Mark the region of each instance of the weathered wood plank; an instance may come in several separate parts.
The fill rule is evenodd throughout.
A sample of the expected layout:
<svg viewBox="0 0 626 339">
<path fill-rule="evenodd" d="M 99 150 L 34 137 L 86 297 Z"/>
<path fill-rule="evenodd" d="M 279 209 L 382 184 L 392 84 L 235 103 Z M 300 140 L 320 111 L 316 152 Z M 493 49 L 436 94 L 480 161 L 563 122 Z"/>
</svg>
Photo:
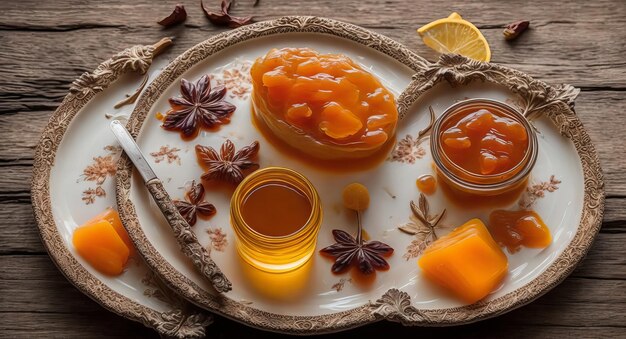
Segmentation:
<svg viewBox="0 0 626 339">
<path fill-rule="evenodd" d="M 46 254 L 45 249 L 42 244 L 34 217 L 32 207 L 29 203 L 1 203 L 0 208 L 0 231 L 2 235 L 0 238 L 0 255 L 10 253 L 37 253 Z"/>
<path fill-rule="evenodd" d="M 29 312 L 16 312 L 12 311 L 0 313 L 0 336 L 6 338 L 23 339 L 38 338 L 74 338 L 78 339 L 91 338 L 158 338 L 156 332 L 143 326 L 139 323 L 130 321 L 112 313 L 108 312 L 101 308 L 96 311 L 77 313 L 73 312 L 67 313 L 50 313 L 33 311 Z M 68 297 L 80 298 L 83 303 L 95 303 L 77 291 L 76 295 L 68 295 Z M 31 301 L 33 305 L 37 306 L 37 301 Z"/>
<path fill-rule="evenodd" d="M 568 23 L 573 25 L 583 23 L 626 22 L 626 18 L 622 15 L 626 10 L 619 1 L 601 0 L 591 2 L 579 0 L 572 1 L 554 6 L 549 6 L 545 2 L 516 0 L 504 4 L 497 0 L 487 0 L 480 3 L 458 3 L 453 6 L 443 3 L 428 3 L 428 10 L 424 10 L 424 6 L 411 1 L 393 0 L 386 1 L 382 4 L 376 0 L 345 1 L 323 0 L 312 1 L 302 0 L 273 0 L 261 1 L 258 7 L 252 7 L 252 0 L 238 0 L 233 7 L 232 13 L 241 16 L 253 15 L 264 21 L 265 16 L 290 15 L 312 15 L 329 14 L 336 18 L 357 20 L 360 24 L 365 24 L 392 27 L 405 27 L 417 23 L 422 24 L 432 19 L 446 16 L 452 11 L 456 11 L 471 19 L 478 27 L 491 27 L 505 24 L 516 18 L 525 18 L 537 21 L 538 26 L 553 23 Z M 42 3 L 35 0 L 26 0 L 15 3 L 7 2 L 0 3 L 0 10 L 6 15 L 0 19 L 1 28 L 54 30 L 58 29 L 71 29 L 84 26 L 109 27 L 127 27 L 132 24 L 141 27 L 156 27 L 156 21 L 170 13 L 173 8 L 172 2 L 152 2 L 148 0 L 139 0 L 130 4 L 114 0 L 103 0 L 96 2 L 78 2 L 70 0 L 58 0 L 53 3 Z M 199 1 L 191 0 L 182 0 L 176 2 L 184 4 L 189 15 L 186 24 L 192 26 L 209 24 L 200 10 Z M 217 9 L 219 0 L 205 0 L 205 6 Z M 567 13 L 568 17 L 563 17 L 563 13 Z"/>
<path fill-rule="evenodd" d="M 623 327 L 626 322 L 626 295 L 622 293 L 626 286 L 626 280 L 602 279 L 591 279 L 570 277 L 555 289 L 531 304 L 501 317 L 499 320 L 491 320 L 479 325 L 470 325 L 469 328 L 488 326 L 489 322 L 506 323 L 521 328 L 550 325 L 557 327 L 575 327 L 587 325 L 597 327 Z M 28 318 L 30 313 L 47 314 L 71 313 L 73 318 L 77 314 L 90 315 L 85 320 L 100 318 L 101 310 L 97 304 L 90 301 L 64 279 L 46 256 L 0 256 L 0 265 L 4 268 L 0 275 L 0 288 L 3 292 L 4 299 L 0 305 L 0 312 L 5 320 L 8 313 L 18 319 L 17 313 L 25 314 Z M 216 331 L 232 331 L 232 324 L 225 328 L 217 324 Z M 0 329 L 11 330 L 11 324 L 0 324 Z M 99 326 L 106 326 L 106 321 L 98 321 Z M 46 328 L 47 332 L 55 329 Z M 80 330 L 88 330 L 82 328 L 77 324 Z M 458 327 L 454 332 L 462 329 Z M 62 318 L 68 318 L 65 314 Z"/>
<path fill-rule="evenodd" d="M 6 14 L 0 20 L 0 27 L 11 33 L 0 36 L 4 47 L 0 52 L 0 67 L 7 73 L 0 83 L 0 98 L 19 102 L 19 109 L 46 109 L 46 100 L 39 99 L 58 100 L 65 92 L 68 84 L 82 71 L 93 69 L 96 62 L 106 59 L 112 51 L 117 51 L 133 44 L 153 42 L 166 35 L 176 37 L 177 43 L 166 55 L 172 57 L 223 29 L 218 29 L 209 24 L 200 11 L 196 1 L 186 1 L 190 16 L 185 26 L 163 29 L 155 23 L 155 19 L 168 13 L 172 4 L 144 0 L 131 6 L 114 1 L 77 3 L 65 0 L 46 5 L 33 1 L 0 4 L 7 13 L 23 13 L 19 15 Z M 510 65 L 539 78 L 555 83 L 566 82 L 581 87 L 613 87 L 626 88 L 626 64 L 623 60 L 626 33 L 621 29 L 626 17 L 626 8 L 613 1 L 573 1 L 561 6 L 543 6 L 544 11 L 537 12 L 534 6 L 517 6 L 513 15 L 509 3 L 491 1 L 488 11 L 483 8 L 487 5 L 459 4 L 455 8 L 482 28 L 492 47 L 493 61 Z M 387 1 L 383 9 L 378 1 L 361 1 L 356 8 L 352 2 L 325 0 L 311 4 L 306 0 L 281 0 L 252 8 L 241 1 L 236 10 L 242 15 L 256 14 L 259 21 L 274 18 L 278 15 L 309 14 L 332 17 L 371 28 L 404 43 L 430 60 L 436 60 L 436 55 L 422 43 L 414 29 L 433 19 L 448 15 L 451 10 L 447 4 L 431 3 L 432 10 L 424 11 L 421 6 L 399 1 Z M 501 35 L 501 25 L 520 17 L 533 19 L 532 29 L 513 43 L 505 42 Z M 570 11 L 567 20 L 553 20 L 565 11 Z M 10 106 L 0 107 L 0 111 L 17 110 Z M 565 50 L 557 46 L 569 46 Z"/>
<path fill-rule="evenodd" d="M 65 314 L 47 313 L 25 313 L 19 312 L 2 313 L 3 318 L 0 322 L 0 331 L 9 338 L 53 337 L 58 338 L 88 338 L 97 337 L 134 338 L 159 338 L 156 334 L 136 323 L 131 322 L 115 315 L 103 311 L 98 313 L 78 314 L 70 316 Z M 381 322 L 350 331 L 350 336 L 383 337 L 392 333 L 396 336 L 404 337 L 415 336 L 417 332 L 420 337 L 453 337 L 474 338 L 499 337 L 522 338 L 618 338 L 623 336 L 624 327 L 574 326 L 560 326 L 549 324 L 545 324 L 521 326 L 516 325 L 513 335 L 511 327 L 502 324 L 502 317 L 478 323 L 462 326 L 446 328 L 423 328 L 403 327 L 397 323 Z M 248 338 L 255 337 L 292 338 L 292 336 L 262 332 L 225 319 L 221 319 L 207 328 L 208 338 Z M 318 338 L 337 338 L 340 334 L 322 335 Z"/>
<path fill-rule="evenodd" d="M 172 58 L 197 43 L 217 33 L 216 28 L 188 28 L 178 27 L 171 31 L 167 30 L 139 28 L 119 29 L 93 29 L 64 32 L 12 32 L 0 37 L 0 41 L 5 47 L 0 52 L 0 69 L 4 69 L 4 77 L 0 82 L 0 99 L 15 101 L 12 105 L 0 108 L 0 112 L 9 112 L 19 110 L 50 109 L 54 102 L 58 102 L 66 92 L 68 84 L 82 72 L 93 69 L 99 61 L 106 60 L 112 53 L 135 44 L 148 44 L 170 35 L 176 37 L 176 42 L 171 51 L 166 52 L 166 57 Z M 563 33 L 555 36 L 549 26 L 538 27 L 512 44 L 506 42 L 500 37 L 501 29 L 486 30 L 485 34 L 492 42 L 493 60 L 524 71 L 540 79 L 553 83 L 570 83 L 578 87 L 617 88 L 626 88 L 626 65 L 622 57 L 626 51 L 622 42 L 626 36 L 617 34 L 606 37 L 599 32 L 620 32 L 620 25 L 608 23 L 594 29 L 587 27 L 579 28 L 583 31 L 596 30 L 598 34 L 580 35 L 578 29 L 572 29 L 565 24 L 557 24 L 564 27 L 552 28 Z M 426 47 L 415 34 L 413 28 L 405 30 L 385 28 L 374 29 L 400 41 L 430 60 L 436 60 L 437 55 Z M 580 46 L 574 51 L 564 51 L 549 47 L 561 45 L 557 39 L 574 46 Z M 51 38 L 56 44 L 46 44 Z M 81 41 L 80 47 L 76 47 L 76 41 Z M 590 36 L 601 36 L 600 40 Z M 33 51 L 32 45 L 39 46 Z"/>
</svg>

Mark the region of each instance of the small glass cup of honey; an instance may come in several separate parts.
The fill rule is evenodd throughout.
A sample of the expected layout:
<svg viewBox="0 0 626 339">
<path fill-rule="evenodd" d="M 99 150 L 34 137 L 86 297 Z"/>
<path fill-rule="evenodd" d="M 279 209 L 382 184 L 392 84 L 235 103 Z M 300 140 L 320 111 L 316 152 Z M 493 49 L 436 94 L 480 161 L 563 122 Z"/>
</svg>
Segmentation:
<svg viewBox="0 0 626 339">
<path fill-rule="evenodd" d="M 322 210 L 319 195 L 309 180 L 301 174 L 290 169 L 279 167 L 268 167 L 254 172 L 244 179 L 232 195 L 230 215 L 233 228 L 237 237 L 237 249 L 240 256 L 252 266 L 266 272 L 279 273 L 295 270 L 305 264 L 312 256 L 315 250 L 318 234 L 322 220 Z"/>
<path fill-rule="evenodd" d="M 507 104 L 496 100 L 481 98 L 460 101 L 447 108 L 435 122 L 431 137 L 431 151 L 439 180 L 443 189 L 464 202 L 470 202 L 478 196 L 499 204 L 509 202 L 517 197 L 524 189 L 537 157 L 538 145 L 536 133 L 528 121 L 519 111 Z"/>
</svg>

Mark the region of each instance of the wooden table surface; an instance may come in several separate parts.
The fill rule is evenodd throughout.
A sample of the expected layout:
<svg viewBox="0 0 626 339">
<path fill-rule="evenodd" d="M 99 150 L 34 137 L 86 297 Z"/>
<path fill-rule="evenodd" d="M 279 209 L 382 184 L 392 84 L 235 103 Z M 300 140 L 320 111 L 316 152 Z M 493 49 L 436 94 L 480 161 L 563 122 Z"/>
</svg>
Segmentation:
<svg viewBox="0 0 626 339">
<path fill-rule="evenodd" d="M 493 62 L 505 64 L 553 84 L 568 83 L 582 89 L 575 107 L 598 150 L 605 176 L 607 200 L 602 228 L 586 259 L 567 280 L 533 303 L 495 319 L 453 328 L 404 328 L 398 324 L 382 322 L 351 331 L 351 335 L 401 335 L 428 336 L 451 335 L 467 337 L 503 336 L 526 337 L 626 337 L 626 110 L 626 0 L 572 0 L 560 3 L 548 0 L 478 1 L 344 0 L 261 0 L 257 7 L 252 7 L 252 0 L 239 0 L 233 10 L 236 15 L 254 15 L 259 22 L 285 15 L 317 15 L 343 20 L 377 31 L 405 44 L 429 60 L 436 60 L 436 55 L 425 47 L 414 31 L 419 26 L 457 11 L 479 27 L 491 45 Z M 155 333 L 141 325 L 108 312 L 74 288 L 53 265 L 40 241 L 30 199 L 30 184 L 34 148 L 48 118 L 67 92 L 69 84 L 84 71 L 90 71 L 114 53 L 132 45 L 153 43 L 165 36 L 175 36 L 175 44 L 164 56 L 171 59 L 190 47 L 222 30 L 212 26 L 200 11 L 199 0 L 184 1 L 189 17 L 184 25 L 164 30 L 154 22 L 169 13 L 177 1 L 69 0 L 2 0 L 0 7 L 0 337 L 154 337 Z M 219 317 L 207 330 L 210 337 L 256 336 L 263 333 Z M 502 26 L 518 19 L 531 20 L 531 29 L 511 44 L 502 38 Z M 219 0 L 205 0 L 215 8 Z"/>
</svg>

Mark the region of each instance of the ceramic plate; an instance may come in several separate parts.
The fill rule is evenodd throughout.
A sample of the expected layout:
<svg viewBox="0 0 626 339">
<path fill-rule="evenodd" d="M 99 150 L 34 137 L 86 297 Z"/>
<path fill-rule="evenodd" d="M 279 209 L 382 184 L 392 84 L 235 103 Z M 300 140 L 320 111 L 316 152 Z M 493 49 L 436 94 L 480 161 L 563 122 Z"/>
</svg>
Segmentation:
<svg viewBox="0 0 626 339">
<path fill-rule="evenodd" d="M 138 255 L 134 256 L 123 274 L 117 277 L 109 277 L 95 270 L 77 254 L 72 244 L 72 236 L 74 229 L 108 207 L 116 207 L 114 178 L 116 163 L 121 151 L 109 129 L 111 119 L 127 119 L 133 106 L 125 106 L 114 110 L 115 103 L 125 98 L 126 93 L 132 93 L 141 85 L 142 77 L 136 74 L 123 74 L 130 71 L 144 72 L 149 79 L 153 79 L 157 70 L 165 64 L 164 60 L 149 70 L 153 56 L 157 53 L 154 46 L 135 46 L 120 53 L 103 63 L 93 72 L 84 74 L 72 84 L 70 92 L 50 118 L 36 150 L 32 191 L 33 205 L 42 240 L 54 262 L 67 278 L 81 291 L 109 310 L 153 328 L 163 335 L 175 337 L 204 337 L 204 329 L 212 320 L 211 316 L 189 307 L 189 303 L 168 289 L 147 267 Z M 160 49 L 165 44 L 157 44 L 156 49 Z"/>
<path fill-rule="evenodd" d="M 223 295 L 216 294 L 180 251 L 165 220 L 151 199 L 127 158 L 122 157 L 118 171 L 118 199 L 123 221 L 138 249 L 152 268 L 175 290 L 197 305 L 252 326 L 274 331 L 304 334 L 338 331 L 385 319 L 412 325 L 439 326 L 466 323 L 497 315 L 527 303 L 546 292 L 567 276 L 585 254 L 599 228 L 603 209 L 603 184 L 596 154 L 582 126 L 570 107 L 578 91 L 570 86 L 551 87 L 514 70 L 451 56 L 431 64 L 390 39 L 356 26 L 328 19 L 309 17 L 288 17 L 246 27 L 216 36 L 190 49 L 171 63 L 141 96 L 127 126 L 145 153 L 154 154 L 150 159 L 170 196 L 182 200 L 187 186 L 202 175 L 193 147 L 198 144 L 217 148 L 228 138 L 239 148 L 257 139 L 261 145 L 259 156 L 261 167 L 278 165 L 295 169 L 309 178 L 319 191 L 324 209 L 324 220 L 318 239 L 318 249 L 333 244 L 331 230 L 336 228 L 355 233 L 353 215 L 341 208 L 341 190 L 348 182 L 361 182 L 369 188 L 372 198 L 371 206 L 363 215 L 364 227 L 370 237 L 391 245 L 396 251 L 389 261 L 391 270 L 377 273 L 374 281 L 367 285 L 349 274 L 333 275 L 330 270 L 332 262 L 318 254 L 303 268 L 288 274 L 264 274 L 243 264 L 236 253 L 234 235 L 229 222 L 230 190 L 207 191 L 206 199 L 217 207 L 217 214 L 207 221 L 201 220 L 193 227 L 200 241 L 211 251 L 211 256 L 233 283 L 233 290 Z M 524 249 L 510 257 L 510 272 L 500 288 L 475 305 L 465 305 L 443 293 L 425 280 L 417 266 L 415 253 L 422 240 L 399 231 L 397 227 L 411 221 L 409 203 L 420 196 L 414 182 L 419 175 L 432 173 L 428 140 L 416 140 L 417 132 L 429 124 L 428 105 L 440 113 L 456 101 L 476 97 L 496 98 L 516 105 L 530 117 L 540 134 L 539 157 L 527 190 L 511 207 L 531 207 L 538 212 L 550 227 L 555 241 L 545 250 Z M 251 62 L 272 48 L 309 46 L 320 51 L 346 54 L 378 77 L 398 98 L 401 117 L 397 133 L 397 142 L 388 159 L 373 169 L 347 173 L 329 172 L 313 168 L 283 154 L 262 137 L 251 123 L 250 85 L 247 71 Z M 215 132 L 202 132 L 193 140 L 183 141 L 177 133 L 163 130 L 158 115 L 168 110 L 168 98 L 178 96 L 180 79 L 196 80 L 209 73 L 214 83 L 235 83 L 237 87 L 228 99 L 238 107 L 230 122 Z M 436 234 L 441 236 L 472 217 L 486 218 L 489 210 L 461 208 L 451 205 L 440 192 L 427 198 L 431 212 L 449 211 Z"/>
</svg>

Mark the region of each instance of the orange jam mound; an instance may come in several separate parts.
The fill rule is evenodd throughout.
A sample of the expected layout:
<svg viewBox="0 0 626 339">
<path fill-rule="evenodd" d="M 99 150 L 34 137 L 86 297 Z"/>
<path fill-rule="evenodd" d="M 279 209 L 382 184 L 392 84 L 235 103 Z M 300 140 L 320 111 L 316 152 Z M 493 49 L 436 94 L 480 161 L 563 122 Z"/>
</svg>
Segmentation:
<svg viewBox="0 0 626 339">
<path fill-rule="evenodd" d="M 252 96 L 256 117 L 270 129 L 273 134 L 286 143 L 304 153 L 320 159 L 345 159 L 362 158 L 372 154 L 378 150 L 391 139 L 395 132 L 398 116 L 393 94 L 386 89 L 376 77 L 364 70 L 345 55 L 337 54 L 322 54 L 307 48 L 271 49 L 265 56 L 257 59 L 251 68 L 253 88 Z"/>
<path fill-rule="evenodd" d="M 425 250 L 418 263 L 426 277 L 430 280 L 449 291 L 465 302 L 470 304 L 482 299 L 498 287 L 508 272 L 508 259 L 496 243 L 483 223 L 480 219 L 472 219 L 434 242 Z"/>
<path fill-rule="evenodd" d="M 75 248 L 79 255 L 85 259 L 92 267 L 105 274 L 113 276 L 120 275 L 123 271 L 131 253 L 132 245 L 125 230 L 119 221 L 119 217 L 116 211 L 110 209 L 92 219 L 74 231 L 72 241 Z"/>
<path fill-rule="evenodd" d="M 494 238 L 501 246 L 506 247 L 510 254 L 518 251 L 522 246 L 532 248 L 544 248 L 550 245 L 552 239 L 550 231 L 541 218 L 535 211 L 514 211 L 496 210 L 490 214 L 489 221 L 489 228 Z"/>
<path fill-rule="evenodd" d="M 445 154 L 454 164 L 471 173 L 482 175 L 497 175 L 511 170 L 521 163 L 528 150 L 528 134 L 523 125 L 512 118 L 498 115 L 494 112 L 486 109 L 475 110 L 470 108 L 466 112 L 462 112 L 442 126 L 442 132 L 440 136 L 443 150 Z"/>
</svg>

